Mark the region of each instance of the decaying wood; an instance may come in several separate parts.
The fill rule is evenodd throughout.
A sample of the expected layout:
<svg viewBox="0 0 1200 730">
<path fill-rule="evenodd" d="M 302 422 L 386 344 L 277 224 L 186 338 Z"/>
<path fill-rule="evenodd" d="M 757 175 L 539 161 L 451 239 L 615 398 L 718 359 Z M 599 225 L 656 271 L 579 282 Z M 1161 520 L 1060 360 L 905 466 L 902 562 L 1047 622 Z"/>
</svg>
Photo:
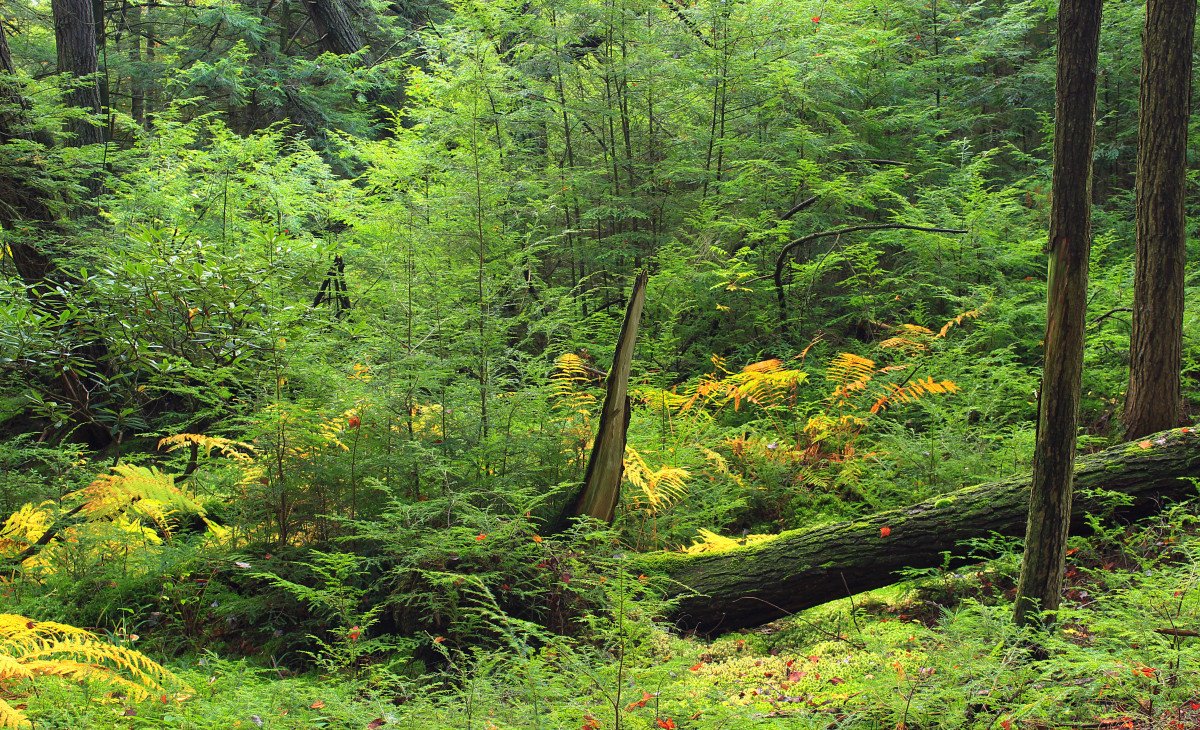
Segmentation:
<svg viewBox="0 0 1200 730">
<path fill-rule="evenodd" d="M 628 396 L 628 386 L 635 343 L 644 302 L 647 274 L 643 271 L 635 279 L 611 368 L 606 379 L 606 393 L 598 431 L 589 460 L 583 487 L 571 503 L 570 510 L 551 524 L 561 528 L 568 517 L 587 515 L 606 522 L 612 521 L 619 498 L 623 469 L 623 459 L 631 409 Z"/>
<path fill-rule="evenodd" d="M 639 556 L 638 569 L 646 574 L 656 573 L 670 579 L 678 602 L 671 618 L 684 628 L 712 632 L 758 625 L 810 607 L 896 582 L 901 569 L 941 566 L 944 551 L 964 555 L 962 542 L 995 534 L 1018 536 L 1024 534 L 1031 480 L 1028 474 L 963 489 L 914 505 L 849 521 L 788 531 L 768 541 L 722 552 L 700 553 L 658 553 Z M 1200 436 L 1190 431 L 1177 430 L 1151 436 L 1147 441 L 1119 445 L 1077 460 L 1075 475 L 1077 496 L 1073 512 L 1073 528 L 1081 527 L 1085 514 L 1102 510 L 1102 500 L 1092 494 L 1094 490 L 1109 490 L 1130 496 L 1133 503 L 1122 515 L 1147 514 L 1165 501 L 1195 493 L 1192 478 L 1200 478 Z"/>
</svg>

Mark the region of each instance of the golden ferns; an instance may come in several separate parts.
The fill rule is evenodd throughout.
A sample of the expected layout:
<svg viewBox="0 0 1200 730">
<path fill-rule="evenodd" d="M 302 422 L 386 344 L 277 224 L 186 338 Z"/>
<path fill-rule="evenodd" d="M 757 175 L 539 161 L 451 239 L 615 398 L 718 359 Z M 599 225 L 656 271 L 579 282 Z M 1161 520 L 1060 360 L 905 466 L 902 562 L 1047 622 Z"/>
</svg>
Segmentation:
<svg viewBox="0 0 1200 730">
<path fill-rule="evenodd" d="M 826 374 L 826 379 L 833 387 L 831 399 L 837 402 L 842 402 L 846 400 L 854 393 L 863 391 L 876 373 L 875 361 L 847 352 L 843 352 L 835 356 L 828 367 Z"/>
<path fill-rule="evenodd" d="M 144 700 L 156 693 L 166 693 L 168 685 L 179 685 L 178 681 L 169 671 L 139 652 L 108 643 L 89 632 L 69 625 L 52 622 L 36 622 L 16 614 L 0 614 L 0 690 L 15 681 L 54 677 L 76 681 L 81 680 L 98 681 L 119 689 L 135 700 Z M 33 725 L 24 713 L 0 697 L 0 728 L 15 730 Z"/>
<path fill-rule="evenodd" d="M 185 447 L 194 447 L 206 457 L 210 456 L 214 450 L 223 456 L 239 461 L 250 461 L 257 452 L 252 445 L 224 438 L 191 433 L 184 433 L 162 438 L 158 443 L 158 448 L 169 453 Z"/>
<path fill-rule="evenodd" d="M 774 408 L 794 403 L 799 385 L 807 380 L 807 372 L 786 368 L 782 360 L 775 358 L 749 364 L 736 373 L 730 373 L 724 369 L 724 359 L 714 356 L 713 361 L 718 370 L 724 372 L 723 377 L 715 373 L 702 379 L 697 385 L 694 394 L 682 407 L 684 411 L 700 399 L 719 408 L 732 403 L 735 411 L 739 410 L 742 402 L 747 402 L 762 408 Z"/>
<path fill-rule="evenodd" d="M 936 381 L 931 377 L 924 379 L 917 378 L 905 384 L 900 385 L 889 383 L 884 385 L 886 392 L 879 396 L 870 409 L 871 414 L 885 409 L 894 403 L 911 403 L 927 395 L 938 395 L 954 393 L 960 389 L 954 382 L 949 380 Z"/>
<path fill-rule="evenodd" d="M 639 488 L 649 511 L 657 512 L 669 506 L 683 497 L 687 492 L 686 480 L 690 474 L 687 470 L 679 467 L 663 466 L 656 470 L 647 465 L 642 456 L 630 446 L 626 446 L 624 458 L 624 476 L 634 486 Z"/>
</svg>

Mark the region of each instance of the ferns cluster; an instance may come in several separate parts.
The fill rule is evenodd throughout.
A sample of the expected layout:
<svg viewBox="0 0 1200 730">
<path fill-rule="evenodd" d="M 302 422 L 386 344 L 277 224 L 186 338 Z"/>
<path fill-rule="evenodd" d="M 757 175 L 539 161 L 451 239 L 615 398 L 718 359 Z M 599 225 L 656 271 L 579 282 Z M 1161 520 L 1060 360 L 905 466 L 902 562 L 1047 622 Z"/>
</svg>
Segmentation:
<svg viewBox="0 0 1200 730">
<path fill-rule="evenodd" d="M 16 614 L 0 614 L 0 690 L 8 694 L 16 682 L 51 677 L 102 682 L 138 701 L 145 700 L 155 694 L 165 695 L 170 687 L 179 687 L 180 683 L 171 672 L 138 651 L 108 643 L 88 631 L 65 624 L 47 621 L 37 622 Z M 10 703 L 4 696 L 0 696 L 0 728 L 15 730 L 33 725 L 22 710 Z"/>
</svg>

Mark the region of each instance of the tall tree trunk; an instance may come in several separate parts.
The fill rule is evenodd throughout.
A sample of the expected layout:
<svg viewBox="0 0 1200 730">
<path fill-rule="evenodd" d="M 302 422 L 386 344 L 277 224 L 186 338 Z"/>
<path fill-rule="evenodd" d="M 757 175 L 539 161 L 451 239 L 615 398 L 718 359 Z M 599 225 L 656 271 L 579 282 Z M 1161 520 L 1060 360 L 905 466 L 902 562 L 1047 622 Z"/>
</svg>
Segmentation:
<svg viewBox="0 0 1200 730">
<path fill-rule="evenodd" d="M 52 0 L 51 5 L 54 19 L 58 66 L 59 72 L 69 74 L 77 80 L 75 85 L 65 98 L 67 104 L 93 114 L 99 114 L 101 107 L 100 91 L 98 79 L 98 50 L 93 0 Z M 103 138 L 103 127 L 86 118 L 70 121 L 69 130 L 75 135 L 74 144 L 81 145 L 100 143 Z"/>
<path fill-rule="evenodd" d="M 359 51 L 365 44 L 361 35 L 353 25 L 350 14 L 342 0 L 305 0 L 305 5 L 318 37 L 321 48 L 325 51 L 341 55 L 348 55 Z"/>
<path fill-rule="evenodd" d="M 1059 606 L 1065 563 L 1066 541 L 1070 522 L 1078 408 L 1080 397 L 1090 247 L 1092 158 L 1094 141 L 1098 50 L 1102 0 L 1061 0 L 1059 12 L 1055 139 L 1049 246 L 1048 301 L 1044 361 L 1025 548 L 1014 613 L 1017 623 L 1034 621 L 1040 611 L 1052 611 Z"/>
<path fill-rule="evenodd" d="M 1136 185 L 1136 257 L 1134 281 L 1134 305 L 1129 378 L 1124 415 L 1127 438 L 1132 439 L 1176 425 L 1182 410 L 1180 384 L 1186 252 L 1186 216 L 1185 211 L 1186 153 L 1189 118 L 1196 0 L 1148 0 L 1144 35 L 1139 102 L 1139 134 Z"/>
</svg>

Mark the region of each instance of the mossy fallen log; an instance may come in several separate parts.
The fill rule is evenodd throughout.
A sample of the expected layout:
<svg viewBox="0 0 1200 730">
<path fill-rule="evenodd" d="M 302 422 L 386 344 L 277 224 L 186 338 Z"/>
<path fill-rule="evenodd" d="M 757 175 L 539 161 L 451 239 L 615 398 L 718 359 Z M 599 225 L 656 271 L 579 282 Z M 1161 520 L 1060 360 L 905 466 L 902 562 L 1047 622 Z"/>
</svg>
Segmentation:
<svg viewBox="0 0 1200 730">
<path fill-rule="evenodd" d="M 763 542 L 719 552 L 647 554 L 638 558 L 640 570 L 670 578 L 678 603 L 671 618 L 682 628 L 711 632 L 760 625 L 793 612 L 896 582 L 902 569 L 940 566 L 945 550 L 961 556 L 962 542 L 996 533 L 1021 537 L 1024 532 L 1030 485 L 1029 474 L 961 489 L 908 507 L 886 511 L 855 520 L 789 531 Z M 1117 491 L 1132 498 L 1132 504 L 1118 513 L 1129 516 L 1151 513 L 1165 502 L 1196 493 L 1194 478 L 1200 478 L 1200 435 L 1190 429 L 1175 429 L 1079 458 L 1075 470 L 1074 530 L 1083 525 L 1083 515 L 1103 510 L 1100 497 L 1088 495 L 1095 490 Z"/>
</svg>

